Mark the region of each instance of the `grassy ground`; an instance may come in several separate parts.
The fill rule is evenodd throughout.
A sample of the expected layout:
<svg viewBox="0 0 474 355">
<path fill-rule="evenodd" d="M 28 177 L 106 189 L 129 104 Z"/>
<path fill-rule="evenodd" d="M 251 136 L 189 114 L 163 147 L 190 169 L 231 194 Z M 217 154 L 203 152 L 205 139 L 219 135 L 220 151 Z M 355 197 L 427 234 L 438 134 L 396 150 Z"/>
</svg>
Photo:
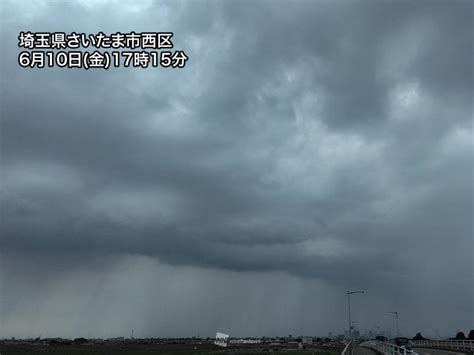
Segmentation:
<svg viewBox="0 0 474 355">
<path fill-rule="evenodd" d="M 278 351 L 273 351 L 277 348 L 262 347 L 249 349 L 218 349 L 213 346 L 199 346 L 196 350 L 194 347 L 185 345 L 177 346 L 155 345 L 141 345 L 121 346 L 107 345 L 85 346 L 66 345 L 44 346 L 17 346 L 0 346 L 0 355 L 14 355 L 18 354 L 25 355 L 45 355 L 49 354 L 56 355 L 118 355 L 141 355 L 145 354 L 168 355 L 240 355 L 255 355 L 270 354 L 293 355 L 297 354 L 334 355 L 339 355 L 339 352 L 333 352 L 323 351 L 316 349 L 309 349 L 303 350 L 278 348 Z"/>
</svg>

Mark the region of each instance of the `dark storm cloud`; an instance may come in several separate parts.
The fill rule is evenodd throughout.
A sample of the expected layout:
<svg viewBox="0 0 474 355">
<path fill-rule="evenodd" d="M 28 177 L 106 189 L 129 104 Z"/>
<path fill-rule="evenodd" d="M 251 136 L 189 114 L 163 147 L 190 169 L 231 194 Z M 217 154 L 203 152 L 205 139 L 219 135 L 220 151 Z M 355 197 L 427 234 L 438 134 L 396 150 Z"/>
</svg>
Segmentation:
<svg viewBox="0 0 474 355">
<path fill-rule="evenodd" d="M 77 255 L 131 254 L 149 256 L 170 264 L 238 271 L 279 272 L 322 280 L 342 288 L 355 282 L 376 289 L 382 299 L 388 295 L 406 300 L 424 292 L 415 280 L 425 280 L 427 289 L 437 288 L 433 274 L 456 285 L 471 285 L 467 294 L 472 296 L 472 81 L 472 1 L 337 2 L 327 1 L 289 3 L 264 1 L 251 3 L 211 2 L 94 3 L 44 2 L 30 8 L 27 3 L 5 3 L 2 18 L 2 132 L 1 246 L 3 254 Z M 184 70 L 112 70 L 108 72 L 19 69 L 16 63 L 16 35 L 22 30 L 103 32 L 164 30 L 175 32 L 174 43 L 191 57 Z M 465 310 L 472 306 L 466 297 L 452 317 L 465 324 L 471 321 Z M 433 305 L 441 305 L 444 296 L 454 296 L 454 289 L 445 289 L 442 296 L 433 296 Z M 411 286 L 412 295 L 401 290 Z"/>
</svg>

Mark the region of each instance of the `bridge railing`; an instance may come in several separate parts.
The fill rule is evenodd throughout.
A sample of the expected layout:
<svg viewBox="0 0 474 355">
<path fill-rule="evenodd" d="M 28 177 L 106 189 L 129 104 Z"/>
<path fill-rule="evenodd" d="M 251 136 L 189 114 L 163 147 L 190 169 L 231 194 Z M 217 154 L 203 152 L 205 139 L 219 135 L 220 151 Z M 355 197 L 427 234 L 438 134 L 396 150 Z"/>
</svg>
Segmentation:
<svg viewBox="0 0 474 355">
<path fill-rule="evenodd" d="M 413 341 L 414 345 L 419 347 L 436 348 L 450 349 L 457 350 L 467 350 L 474 351 L 474 340 L 452 340 L 421 340 Z"/>
<path fill-rule="evenodd" d="M 360 344 L 360 346 L 371 348 L 383 354 L 391 355 L 395 355 L 395 354 L 399 355 L 403 354 L 404 355 L 418 355 L 418 353 L 412 350 L 408 349 L 404 347 L 396 346 L 398 345 L 392 343 L 375 340 L 371 341 L 367 341 Z"/>
<path fill-rule="evenodd" d="M 352 355 L 353 345 L 354 343 L 351 339 L 346 345 L 344 349 L 341 353 L 341 355 Z"/>
</svg>

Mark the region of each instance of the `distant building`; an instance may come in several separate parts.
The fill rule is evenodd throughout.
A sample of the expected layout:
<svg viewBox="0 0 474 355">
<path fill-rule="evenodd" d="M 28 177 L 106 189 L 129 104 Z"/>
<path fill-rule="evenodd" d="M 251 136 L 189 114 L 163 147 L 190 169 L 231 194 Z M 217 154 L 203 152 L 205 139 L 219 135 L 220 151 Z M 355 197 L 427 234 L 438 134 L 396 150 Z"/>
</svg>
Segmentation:
<svg viewBox="0 0 474 355">
<path fill-rule="evenodd" d="M 259 339 L 252 338 L 248 338 L 244 339 L 240 338 L 238 339 L 230 339 L 228 342 L 228 343 L 233 344 L 261 344 L 262 341 Z"/>
</svg>

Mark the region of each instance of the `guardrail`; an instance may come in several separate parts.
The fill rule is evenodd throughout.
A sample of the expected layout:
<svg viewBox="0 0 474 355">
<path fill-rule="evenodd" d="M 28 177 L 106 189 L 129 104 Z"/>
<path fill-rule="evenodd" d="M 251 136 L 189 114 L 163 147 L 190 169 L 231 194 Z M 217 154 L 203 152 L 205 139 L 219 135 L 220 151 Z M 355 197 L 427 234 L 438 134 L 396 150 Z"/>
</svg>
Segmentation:
<svg viewBox="0 0 474 355">
<path fill-rule="evenodd" d="M 362 346 L 370 348 L 379 352 L 383 354 L 392 355 L 396 355 L 394 354 L 401 355 L 399 354 L 408 355 L 418 355 L 418 353 L 412 350 L 406 349 L 405 347 L 401 347 L 396 345 L 392 343 L 385 342 L 374 340 L 376 341 L 367 341 L 360 344 L 360 346 Z"/>
<path fill-rule="evenodd" d="M 350 341 L 348 342 L 350 343 L 347 343 L 344 349 L 341 353 L 341 355 L 352 355 L 353 345 L 354 344 L 352 340 Z"/>
<path fill-rule="evenodd" d="M 474 340 L 456 340 L 421 340 L 413 341 L 413 344 L 418 347 L 437 348 L 449 349 L 458 350 L 465 350 L 474 351 Z"/>
</svg>

